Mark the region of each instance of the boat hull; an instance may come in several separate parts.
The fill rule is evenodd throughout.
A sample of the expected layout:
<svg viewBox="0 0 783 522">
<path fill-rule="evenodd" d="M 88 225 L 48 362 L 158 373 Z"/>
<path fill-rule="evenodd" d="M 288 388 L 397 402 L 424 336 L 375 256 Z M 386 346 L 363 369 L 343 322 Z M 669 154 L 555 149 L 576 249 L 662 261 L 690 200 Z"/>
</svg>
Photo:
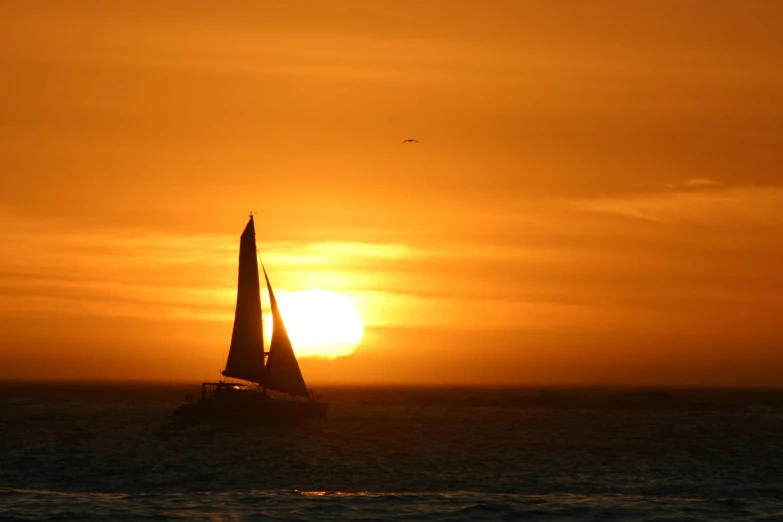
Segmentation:
<svg viewBox="0 0 783 522">
<path fill-rule="evenodd" d="M 222 394 L 203 399 L 198 402 L 181 406 L 173 414 L 201 418 L 213 418 L 251 424 L 284 423 L 296 423 L 307 422 L 326 418 L 329 404 L 313 401 L 275 400 L 262 393 L 250 391 L 245 391 L 240 393 Z"/>
</svg>

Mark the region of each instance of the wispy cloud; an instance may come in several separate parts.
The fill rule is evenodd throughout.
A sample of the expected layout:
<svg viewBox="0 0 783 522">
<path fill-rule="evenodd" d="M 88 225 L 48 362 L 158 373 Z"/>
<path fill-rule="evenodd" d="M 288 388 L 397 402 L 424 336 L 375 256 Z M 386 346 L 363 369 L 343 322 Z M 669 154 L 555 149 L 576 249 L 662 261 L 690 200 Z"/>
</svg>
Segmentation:
<svg viewBox="0 0 783 522">
<path fill-rule="evenodd" d="M 264 259 L 272 263 L 291 266 L 300 265 L 356 265 L 378 260 L 392 260 L 407 259 L 420 256 L 422 252 L 407 245 L 400 243 L 341 242 L 331 241 L 327 242 L 294 243 L 290 242 L 263 243 Z"/>
<path fill-rule="evenodd" d="M 149 319 L 183 319 L 230 322 L 234 304 L 238 239 L 235 234 L 181 235 L 134 229 L 85 228 L 72 223 L 56 225 L 33 218 L 24 219 L 7 212 L 0 215 L 0 312 L 5 315 L 66 314 L 131 317 Z M 541 267 L 574 254 L 551 247 L 473 242 L 469 243 L 441 243 L 425 249 L 403 243 L 339 242 L 264 242 L 258 244 L 274 285 L 281 292 L 317 288 L 342 292 L 354 302 L 368 326 L 440 327 L 445 325 L 471 329 L 491 327 L 525 327 L 549 324 L 552 317 L 581 316 L 591 305 L 584 299 L 571 297 L 560 290 L 528 285 L 523 290 L 506 282 L 507 276 L 520 270 L 519 263 Z M 463 322 L 464 315 L 475 319 Z"/>
<path fill-rule="evenodd" d="M 690 188 L 704 188 L 715 187 L 723 184 L 718 181 L 707 178 L 695 178 L 693 179 L 689 179 L 682 181 L 665 183 L 664 187 L 675 189 Z"/>
<path fill-rule="evenodd" d="M 737 223 L 757 225 L 780 225 L 783 221 L 783 187 L 775 186 L 719 186 L 706 179 L 698 179 L 685 181 L 678 186 L 679 190 L 645 193 L 581 200 L 575 203 L 576 207 L 584 211 L 615 215 L 661 223 L 681 223 L 685 222 L 727 224 Z M 712 190 L 685 190 L 689 188 L 709 188 Z"/>
<path fill-rule="evenodd" d="M 90 228 L 71 223 L 60 223 L 56 226 L 47 220 L 19 216 L 0 208 L 0 315 L 77 314 L 155 318 L 185 318 L 203 320 L 230 321 L 234 303 L 238 238 L 235 234 L 225 235 L 168 234 L 141 229 Z M 361 288 L 367 277 L 356 279 L 352 272 L 376 262 L 402 261 L 421 254 L 415 249 L 400 243 L 327 242 L 314 243 L 271 242 L 258 244 L 278 289 L 302 290 L 302 283 L 327 289 L 348 290 Z M 301 282 L 297 280 L 303 271 L 311 274 Z"/>
</svg>

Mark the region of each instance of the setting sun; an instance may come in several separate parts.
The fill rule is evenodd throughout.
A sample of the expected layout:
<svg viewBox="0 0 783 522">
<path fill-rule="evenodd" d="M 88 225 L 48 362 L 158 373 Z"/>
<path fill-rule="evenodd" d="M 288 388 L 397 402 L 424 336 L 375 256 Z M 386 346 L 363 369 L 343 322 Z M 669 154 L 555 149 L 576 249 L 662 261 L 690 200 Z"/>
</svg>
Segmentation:
<svg viewBox="0 0 783 522">
<path fill-rule="evenodd" d="M 284 322 L 296 353 L 298 357 L 321 357 L 331 359 L 351 354 L 362 339 L 364 328 L 360 316 L 350 299 L 340 293 L 315 289 L 305 291 L 289 292 L 275 292 Z M 272 320 L 271 313 L 266 313 L 263 324 L 268 325 L 268 337 L 272 334 Z"/>
</svg>

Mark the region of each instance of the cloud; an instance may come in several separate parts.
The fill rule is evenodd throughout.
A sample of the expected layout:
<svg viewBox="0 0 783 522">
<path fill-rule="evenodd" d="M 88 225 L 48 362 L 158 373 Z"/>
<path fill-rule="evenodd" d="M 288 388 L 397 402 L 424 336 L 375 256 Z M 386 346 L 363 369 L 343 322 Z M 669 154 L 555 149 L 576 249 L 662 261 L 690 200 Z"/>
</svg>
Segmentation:
<svg viewBox="0 0 783 522">
<path fill-rule="evenodd" d="M 719 181 L 707 178 L 696 178 L 694 179 L 688 179 L 683 181 L 666 183 L 664 186 L 668 188 L 678 189 L 687 188 L 705 188 L 714 187 L 722 185 Z"/>
<path fill-rule="evenodd" d="M 64 315 L 109 316 L 230 322 L 234 306 L 238 239 L 236 235 L 163 233 L 137 228 L 86 227 L 73 222 L 54 224 L 45 219 L 0 212 L 0 313 L 13 316 Z M 475 238 L 470 243 L 449 241 L 422 248 L 401 242 L 379 243 L 350 241 L 258 243 L 271 279 L 278 291 L 295 291 L 317 288 L 342 292 L 357 305 L 367 326 L 440 327 L 480 328 L 493 327 L 528 328 L 535 325 L 552 324 L 552 317 L 582 317 L 592 305 L 586 299 L 575 298 L 557 287 L 553 289 L 527 280 L 524 287 L 508 279 L 518 277 L 522 270 L 539 274 L 542 267 L 575 255 L 561 247 L 478 242 Z"/>
<path fill-rule="evenodd" d="M 420 256 L 423 252 L 401 243 L 381 243 L 346 241 L 332 241 L 328 242 L 265 242 L 259 245 L 264 260 L 281 265 L 292 266 L 309 265 L 330 265 L 355 266 L 383 260 L 400 260 Z"/>
<path fill-rule="evenodd" d="M 713 190 L 682 190 L 637 194 L 582 200 L 575 202 L 575 206 L 583 211 L 621 216 L 665 224 L 682 223 L 709 223 L 730 225 L 735 224 L 762 226 L 778 226 L 783 224 L 783 187 L 775 186 L 738 186 L 734 187 L 713 185 L 706 180 L 691 180 L 689 185 L 680 184 L 680 188 L 709 187 Z"/>
</svg>

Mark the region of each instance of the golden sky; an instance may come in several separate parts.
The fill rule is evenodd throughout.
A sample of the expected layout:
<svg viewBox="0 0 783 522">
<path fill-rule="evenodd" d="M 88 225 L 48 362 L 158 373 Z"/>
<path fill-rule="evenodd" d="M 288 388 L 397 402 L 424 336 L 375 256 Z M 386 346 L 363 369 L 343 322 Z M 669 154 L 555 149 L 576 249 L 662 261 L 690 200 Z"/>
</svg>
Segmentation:
<svg viewBox="0 0 783 522">
<path fill-rule="evenodd" d="M 781 385 L 783 374 L 783 3 L 772 0 L 581 1 L 265 2 L 260 1 L 0 2 L 0 378 L 214 380 L 225 361 L 234 304 L 238 240 L 250 210 L 255 211 L 260 250 L 275 287 L 290 291 L 318 288 L 344 293 L 354 302 L 365 324 L 365 338 L 352 356 L 330 361 L 306 359 L 300 362 L 308 382 Z"/>
</svg>

